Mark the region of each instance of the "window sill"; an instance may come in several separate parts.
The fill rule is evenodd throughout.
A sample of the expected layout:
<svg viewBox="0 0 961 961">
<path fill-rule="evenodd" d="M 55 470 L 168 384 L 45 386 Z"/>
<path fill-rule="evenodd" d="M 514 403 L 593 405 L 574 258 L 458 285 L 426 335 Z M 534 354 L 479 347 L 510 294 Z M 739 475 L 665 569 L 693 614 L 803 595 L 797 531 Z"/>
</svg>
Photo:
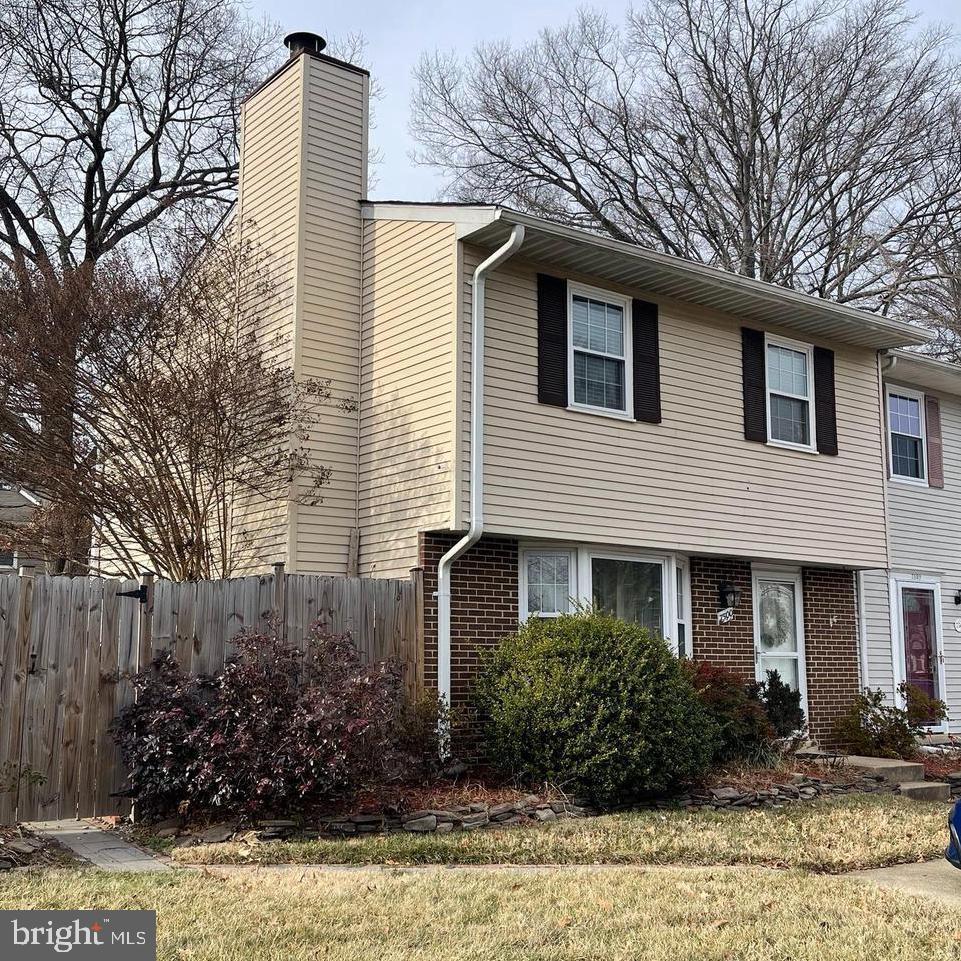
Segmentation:
<svg viewBox="0 0 961 961">
<path fill-rule="evenodd" d="M 895 483 L 917 488 L 927 488 L 930 486 L 927 478 L 914 478 L 893 474 L 889 476 L 888 480 Z"/>
<path fill-rule="evenodd" d="M 633 416 L 627 412 L 603 409 L 583 405 L 569 404 L 566 409 L 571 412 L 584 414 L 632 423 L 635 422 Z"/>
<path fill-rule="evenodd" d="M 798 452 L 817 456 L 818 454 L 816 447 L 804 445 L 783 441 L 769 439 L 766 443 L 767 446 L 790 450 Z"/>
</svg>

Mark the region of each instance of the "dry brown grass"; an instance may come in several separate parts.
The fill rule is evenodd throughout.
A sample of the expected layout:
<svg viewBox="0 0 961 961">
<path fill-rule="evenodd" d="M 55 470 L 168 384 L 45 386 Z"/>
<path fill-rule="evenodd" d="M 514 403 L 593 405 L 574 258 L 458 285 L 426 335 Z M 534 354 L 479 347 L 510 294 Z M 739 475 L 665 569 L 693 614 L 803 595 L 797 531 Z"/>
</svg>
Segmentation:
<svg viewBox="0 0 961 961">
<path fill-rule="evenodd" d="M 637 812 L 527 827 L 436 835 L 399 834 L 366 836 L 350 840 L 319 840 L 244 844 L 236 843 L 176 848 L 172 854 L 179 863 L 210 864 L 251 863 L 440 864 L 614 864 L 757 865 L 800 868 L 829 873 L 918 861 L 940 856 L 945 845 L 947 806 L 935 803 L 922 804 L 887 795 L 851 796 L 772 809 L 686 812 L 680 811 Z"/>
<path fill-rule="evenodd" d="M 904 961 L 944 961 L 958 958 L 961 921 L 948 909 L 851 881 L 753 869 L 588 871 L 583 869 L 534 874 L 429 872 L 416 875 L 382 871 L 328 872 L 300 878 L 296 872 L 251 872 L 225 879 L 185 872 L 166 875 L 121 875 L 72 871 L 0 879 L 0 908 L 144 908 L 158 911 L 159 959 L 202 961 L 300 961 L 321 958 L 331 961 L 441 961 L 571 961 L 600 958 L 622 961 L 642 957 L 651 961 L 766 961 L 770 959 L 864 961 L 895 957 Z"/>
</svg>

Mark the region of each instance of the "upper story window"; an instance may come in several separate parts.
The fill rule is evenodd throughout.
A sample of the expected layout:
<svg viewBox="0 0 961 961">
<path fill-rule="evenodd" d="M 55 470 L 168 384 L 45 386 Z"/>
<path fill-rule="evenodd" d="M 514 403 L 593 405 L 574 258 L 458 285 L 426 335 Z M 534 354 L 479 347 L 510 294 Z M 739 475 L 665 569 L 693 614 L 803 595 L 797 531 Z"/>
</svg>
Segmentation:
<svg viewBox="0 0 961 961">
<path fill-rule="evenodd" d="M 779 338 L 767 336 L 765 349 L 766 365 L 768 439 L 771 443 L 781 444 L 813 450 L 813 352 L 810 346 Z"/>
<path fill-rule="evenodd" d="M 16 557 L 13 551 L 0 550 L 0 570 L 7 569 L 13 569 L 16 565 Z"/>
<path fill-rule="evenodd" d="M 569 360 L 570 406 L 632 417 L 632 374 L 630 361 L 631 309 L 630 299 L 613 293 L 572 283 L 569 287 L 569 315 L 570 319 Z"/>
<path fill-rule="evenodd" d="M 903 388 L 888 388 L 887 393 L 887 407 L 890 461 L 890 472 L 893 477 L 921 482 L 926 481 L 925 426 L 924 398 L 922 394 Z"/>
</svg>

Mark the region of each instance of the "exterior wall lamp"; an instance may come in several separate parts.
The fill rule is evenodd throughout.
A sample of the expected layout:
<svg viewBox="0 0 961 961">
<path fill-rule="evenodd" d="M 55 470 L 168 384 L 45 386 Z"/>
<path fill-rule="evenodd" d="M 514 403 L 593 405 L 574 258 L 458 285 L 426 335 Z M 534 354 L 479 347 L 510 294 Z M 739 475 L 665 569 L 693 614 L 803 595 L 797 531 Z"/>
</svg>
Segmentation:
<svg viewBox="0 0 961 961">
<path fill-rule="evenodd" d="M 741 591 L 734 584 L 727 580 L 723 580 L 719 585 L 718 590 L 718 605 L 721 610 L 732 610 L 737 607 L 741 599 Z"/>
</svg>

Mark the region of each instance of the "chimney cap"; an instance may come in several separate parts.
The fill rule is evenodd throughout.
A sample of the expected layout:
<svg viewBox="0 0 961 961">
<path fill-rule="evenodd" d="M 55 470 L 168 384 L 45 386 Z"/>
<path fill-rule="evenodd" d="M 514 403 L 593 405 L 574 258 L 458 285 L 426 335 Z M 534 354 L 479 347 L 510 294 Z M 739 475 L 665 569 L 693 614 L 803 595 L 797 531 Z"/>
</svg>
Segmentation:
<svg viewBox="0 0 961 961">
<path fill-rule="evenodd" d="M 291 59 L 303 52 L 316 53 L 322 52 L 327 45 L 326 40 L 318 34 L 307 31 L 297 31 L 287 34 L 284 38 L 284 44 L 289 49 Z"/>
</svg>

